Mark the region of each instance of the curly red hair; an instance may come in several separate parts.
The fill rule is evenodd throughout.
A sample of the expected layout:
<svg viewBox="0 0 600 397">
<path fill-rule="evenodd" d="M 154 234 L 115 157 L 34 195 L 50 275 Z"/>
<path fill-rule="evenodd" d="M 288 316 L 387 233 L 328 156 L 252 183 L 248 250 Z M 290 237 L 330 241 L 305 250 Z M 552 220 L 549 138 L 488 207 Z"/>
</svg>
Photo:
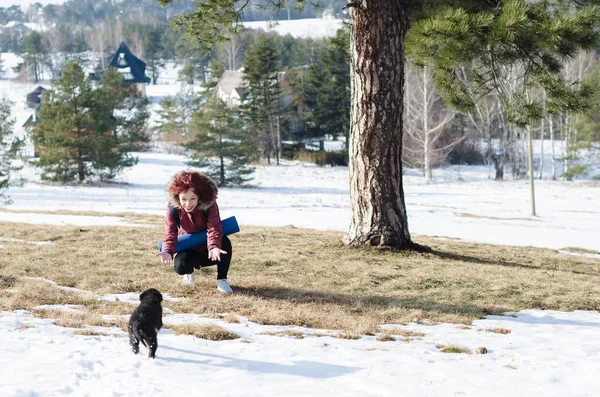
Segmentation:
<svg viewBox="0 0 600 397">
<path fill-rule="evenodd" d="M 198 172 L 192 171 L 181 171 L 173 176 L 166 189 L 173 202 L 174 199 L 177 204 L 179 203 L 178 195 L 191 189 L 198 196 L 199 206 L 207 206 L 211 204 L 216 200 L 217 192 L 217 185 L 207 176 Z"/>
</svg>

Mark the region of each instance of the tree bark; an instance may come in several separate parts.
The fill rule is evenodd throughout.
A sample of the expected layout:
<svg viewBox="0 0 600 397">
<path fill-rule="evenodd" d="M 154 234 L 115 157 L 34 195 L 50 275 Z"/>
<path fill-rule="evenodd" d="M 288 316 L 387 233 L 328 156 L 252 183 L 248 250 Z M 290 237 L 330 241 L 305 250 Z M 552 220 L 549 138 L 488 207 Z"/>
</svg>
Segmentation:
<svg viewBox="0 0 600 397">
<path fill-rule="evenodd" d="M 376 246 L 402 248 L 412 248 L 404 199 L 401 156 L 402 152 L 402 121 L 404 78 L 404 63 L 403 40 L 408 28 L 408 12 L 405 5 L 397 0 L 360 0 L 349 4 L 351 24 L 351 87 L 352 94 L 349 157 L 351 212 L 351 222 L 348 234 L 344 240 L 349 246 Z"/>
</svg>

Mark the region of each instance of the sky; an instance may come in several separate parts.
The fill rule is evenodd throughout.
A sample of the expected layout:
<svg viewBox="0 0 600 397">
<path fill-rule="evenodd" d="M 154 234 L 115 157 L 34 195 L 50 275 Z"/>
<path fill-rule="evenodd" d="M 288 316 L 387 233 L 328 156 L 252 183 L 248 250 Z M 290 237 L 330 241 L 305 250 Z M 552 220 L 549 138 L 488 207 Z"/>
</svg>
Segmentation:
<svg viewBox="0 0 600 397">
<path fill-rule="evenodd" d="M 52 4 L 60 4 L 65 3 L 66 0 L 0 0 L 0 7 L 7 8 L 14 5 L 20 5 L 22 10 L 25 12 L 30 5 L 35 3 L 39 3 L 43 5 Z"/>
<path fill-rule="evenodd" d="M 471 396 L 478 397 L 539 395 L 544 396 L 600 396 L 600 313 L 596 311 L 566 312 L 529 310 L 476 320 L 468 330 L 456 324 L 404 324 L 386 326 L 425 333 L 422 339 L 378 342 L 375 336 L 363 336 L 358 341 L 333 338 L 340 330 L 318 330 L 301 327 L 263 326 L 239 316 L 237 324 L 198 315 L 165 313 L 164 324 L 214 323 L 240 335 L 241 339 L 217 342 L 177 335 L 165 328 L 159 332 L 156 360 L 130 353 L 127 336 L 119 327 L 88 327 L 103 335 L 87 336 L 73 334 L 77 330 L 53 325 L 51 319 L 40 319 L 25 311 L 0 312 L 0 396 L 148 396 L 204 395 L 215 396 L 400 396 L 422 397 Z M 410 230 L 417 243 L 420 235 L 496 244 L 543 247 L 559 250 L 568 246 L 600 251 L 600 183 L 587 179 L 570 182 L 548 180 L 550 161 L 545 159 L 545 180 L 535 182 L 538 216 L 530 217 L 529 186 L 526 181 L 492 181 L 485 166 L 435 168 L 434 183 L 427 185 L 420 171 L 405 169 L 404 182 Z M 0 222 L 45 223 L 59 225 L 98 225 L 133 226 L 115 214 L 123 212 L 163 215 L 166 207 L 165 184 L 174 173 L 186 167 L 186 157 L 155 150 L 136 154 L 140 162 L 119 177 L 118 184 L 70 186 L 41 184 L 38 170 L 28 165 L 17 174 L 27 180 L 23 187 L 8 190 L 14 204 L 0 206 Z M 244 225 L 284 226 L 347 231 L 350 217 L 348 168 L 318 166 L 285 160 L 280 166 L 258 165 L 251 188 L 219 190 L 219 203 L 223 218 L 235 215 L 244 233 Z M 30 113 L 24 106 L 25 94 L 35 88 L 34 84 L 18 84 L 8 78 L 0 81 L 0 96 L 14 100 L 13 112 L 19 127 Z M 146 91 L 155 104 L 163 96 L 176 94 L 180 88 L 172 70 Z M 110 216 L 34 215 L 29 211 L 52 211 L 61 209 L 107 212 Z M 485 346 L 487 354 L 449 354 L 438 351 L 437 344 L 454 345 L 473 350 Z M 96 296 L 102 300 L 118 299 L 131 303 L 132 311 L 137 301 L 137 294 Z M 302 333 L 303 339 L 264 334 L 288 330 Z M 509 329 L 509 335 L 486 332 L 493 328 Z M 71 306 L 48 306 L 44 309 L 79 310 Z M 17 60 L 12 54 L 1 54 L 10 63 Z M 229 278 L 235 293 L 235 270 Z M 0 254 L 7 249 L 0 239 Z M 599 254 L 583 254 L 599 260 Z M 39 241 L 40 250 L 47 242 Z"/>
</svg>

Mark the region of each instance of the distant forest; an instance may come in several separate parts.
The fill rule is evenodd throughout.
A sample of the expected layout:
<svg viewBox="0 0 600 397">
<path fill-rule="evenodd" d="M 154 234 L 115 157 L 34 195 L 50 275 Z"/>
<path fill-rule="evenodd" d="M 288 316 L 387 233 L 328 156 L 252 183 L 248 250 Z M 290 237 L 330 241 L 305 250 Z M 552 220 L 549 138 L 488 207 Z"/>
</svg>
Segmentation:
<svg viewBox="0 0 600 397">
<path fill-rule="evenodd" d="M 154 20 L 165 22 L 175 15 L 190 10 L 193 6 L 193 2 L 175 2 L 167 8 L 163 7 L 155 0 L 129 0 L 125 1 L 109 0 L 69 0 L 62 4 L 51 4 L 43 5 L 39 3 L 35 3 L 28 7 L 22 7 L 17 5 L 5 8 L 0 7 L 0 25 L 4 25 L 11 21 L 43 23 L 46 25 L 81 24 L 91 25 L 96 22 L 119 17 L 124 18 L 135 15 L 136 19 L 142 16 L 149 16 Z M 319 0 L 313 3 L 308 2 L 302 11 L 295 10 L 293 3 L 280 12 L 279 19 L 296 19 L 321 17 L 324 11 L 328 9 L 335 17 L 343 18 L 342 8 L 347 4 L 347 0 Z M 248 8 L 244 13 L 244 21 L 251 21 L 268 20 L 272 18 L 272 13 L 255 5 Z"/>
</svg>

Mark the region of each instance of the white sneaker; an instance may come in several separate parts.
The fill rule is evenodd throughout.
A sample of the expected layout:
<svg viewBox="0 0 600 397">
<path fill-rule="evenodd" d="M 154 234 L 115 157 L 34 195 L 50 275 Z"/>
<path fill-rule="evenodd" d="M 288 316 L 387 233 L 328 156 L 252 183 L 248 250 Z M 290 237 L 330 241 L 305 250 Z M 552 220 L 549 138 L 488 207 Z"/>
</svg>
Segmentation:
<svg viewBox="0 0 600 397">
<path fill-rule="evenodd" d="M 194 285 L 195 277 L 194 278 L 194 273 L 190 273 L 192 274 L 187 274 L 183 275 L 183 284 L 189 286 Z"/>
<path fill-rule="evenodd" d="M 233 292 L 227 280 L 228 279 L 218 279 L 217 282 L 217 289 L 222 292 L 229 294 Z"/>
</svg>

